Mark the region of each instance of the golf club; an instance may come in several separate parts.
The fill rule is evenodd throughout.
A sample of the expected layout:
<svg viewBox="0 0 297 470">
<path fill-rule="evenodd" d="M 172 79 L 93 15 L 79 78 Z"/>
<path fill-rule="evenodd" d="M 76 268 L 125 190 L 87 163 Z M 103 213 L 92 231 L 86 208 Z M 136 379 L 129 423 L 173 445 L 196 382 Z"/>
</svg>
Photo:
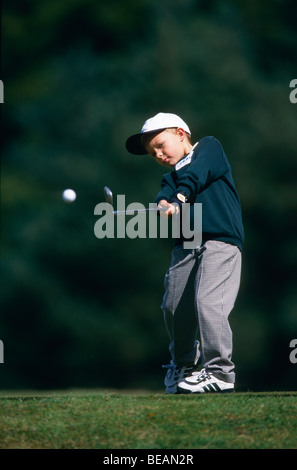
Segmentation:
<svg viewBox="0 0 297 470">
<path fill-rule="evenodd" d="M 152 208 L 138 209 L 132 210 L 118 211 L 114 211 L 114 210 L 111 212 L 115 215 L 135 215 L 135 213 L 139 212 L 143 212 L 154 211 L 154 212 L 162 210 L 166 210 L 166 208 L 162 209 L 157 208 L 159 207 L 156 207 Z M 113 194 L 111 190 L 106 186 L 104 188 L 105 201 L 110 204 L 113 208 Z"/>
</svg>

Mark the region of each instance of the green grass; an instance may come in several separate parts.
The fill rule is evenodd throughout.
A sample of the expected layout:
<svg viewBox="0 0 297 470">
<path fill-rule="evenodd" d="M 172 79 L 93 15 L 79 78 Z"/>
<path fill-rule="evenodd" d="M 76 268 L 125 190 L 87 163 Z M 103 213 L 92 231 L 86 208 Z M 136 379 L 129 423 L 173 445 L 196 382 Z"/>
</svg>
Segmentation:
<svg viewBox="0 0 297 470">
<path fill-rule="evenodd" d="M 237 393 L 225 395 L 212 395 L 190 396 L 186 395 L 168 396 L 160 393 L 93 391 L 64 392 L 0 394 L 0 449 L 7 449 L 297 449 L 297 392 L 245 393 Z"/>
</svg>

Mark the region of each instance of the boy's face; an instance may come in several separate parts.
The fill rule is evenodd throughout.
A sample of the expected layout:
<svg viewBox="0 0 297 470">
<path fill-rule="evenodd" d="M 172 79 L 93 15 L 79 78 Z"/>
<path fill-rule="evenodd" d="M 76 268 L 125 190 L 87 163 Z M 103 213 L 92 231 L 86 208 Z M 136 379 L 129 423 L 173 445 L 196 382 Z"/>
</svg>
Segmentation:
<svg viewBox="0 0 297 470">
<path fill-rule="evenodd" d="M 158 163 L 164 166 L 171 167 L 175 166 L 178 161 L 182 158 L 190 151 L 189 144 L 187 141 L 185 133 L 186 132 L 179 128 L 177 129 L 167 129 L 158 133 L 152 134 L 150 137 L 149 135 L 145 137 L 145 147 L 149 155 L 153 157 Z"/>
</svg>

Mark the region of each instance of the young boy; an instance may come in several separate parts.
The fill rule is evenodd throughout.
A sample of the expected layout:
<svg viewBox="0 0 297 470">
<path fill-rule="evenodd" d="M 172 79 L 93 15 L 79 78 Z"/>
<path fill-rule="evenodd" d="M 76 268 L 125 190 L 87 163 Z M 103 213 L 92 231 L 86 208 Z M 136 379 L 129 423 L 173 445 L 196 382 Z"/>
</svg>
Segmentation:
<svg viewBox="0 0 297 470">
<path fill-rule="evenodd" d="M 165 323 L 170 339 L 169 349 L 172 357 L 165 379 L 166 393 L 182 393 L 233 392 L 235 380 L 234 364 L 231 359 L 232 355 L 232 333 L 228 318 L 233 307 L 239 290 L 241 270 L 241 253 L 244 238 L 240 202 L 233 180 L 230 166 L 221 144 L 213 137 L 205 137 L 193 146 L 191 142 L 191 133 L 188 126 L 179 116 L 169 113 L 160 113 L 145 122 L 140 132 L 127 138 L 126 147 L 129 152 L 136 155 L 150 154 L 161 165 L 171 168 L 171 172 L 164 175 L 161 184 L 161 190 L 155 200 L 161 210 L 160 215 L 168 217 L 181 212 L 186 202 L 190 205 L 190 211 L 195 203 L 202 203 L 202 243 L 192 249 L 185 248 L 183 234 L 176 241 L 172 254 L 171 265 L 165 277 L 165 292 L 162 305 Z M 198 371 L 198 362 L 202 364 L 202 370 Z"/>
</svg>

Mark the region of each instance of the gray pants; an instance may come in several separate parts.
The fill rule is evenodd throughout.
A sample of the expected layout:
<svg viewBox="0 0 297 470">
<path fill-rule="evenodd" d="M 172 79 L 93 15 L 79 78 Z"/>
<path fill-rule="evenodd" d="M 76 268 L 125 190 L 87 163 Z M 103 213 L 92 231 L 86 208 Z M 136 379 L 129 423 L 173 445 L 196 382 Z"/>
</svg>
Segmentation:
<svg viewBox="0 0 297 470">
<path fill-rule="evenodd" d="M 233 307 L 239 290 L 241 270 L 241 251 L 235 246 L 218 241 L 207 241 L 204 245 L 194 250 L 184 249 L 179 246 L 173 249 L 171 266 L 166 274 L 164 283 L 166 289 L 162 305 L 166 327 L 170 338 L 170 344 L 169 348 L 173 361 L 180 367 L 197 363 L 199 359 L 207 370 L 213 372 L 216 377 L 231 383 L 235 382 L 234 364 L 231 359 L 232 355 L 232 334 L 228 317 Z"/>
</svg>

